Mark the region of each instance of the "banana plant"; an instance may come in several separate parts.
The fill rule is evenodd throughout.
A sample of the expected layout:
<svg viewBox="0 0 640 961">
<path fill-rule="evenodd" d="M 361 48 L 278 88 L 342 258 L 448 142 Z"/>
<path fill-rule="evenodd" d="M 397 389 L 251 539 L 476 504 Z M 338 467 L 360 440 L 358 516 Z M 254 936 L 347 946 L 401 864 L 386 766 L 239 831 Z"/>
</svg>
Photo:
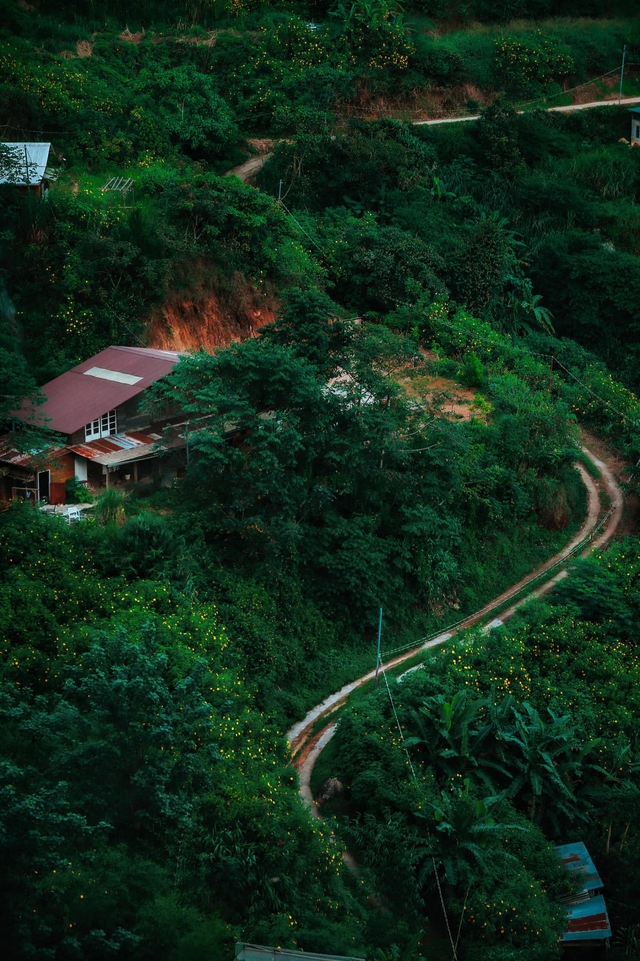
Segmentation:
<svg viewBox="0 0 640 961">
<path fill-rule="evenodd" d="M 468 884 L 473 877 L 492 875 L 500 862 L 517 859 L 504 849 L 503 841 L 506 833 L 513 830 L 525 830 L 522 826 L 502 823 L 495 820 L 492 811 L 505 797 L 506 791 L 496 796 L 478 799 L 472 795 L 469 779 L 465 779 L 463 789 L 457 792 L 443 791 L 439 802 L 432 803 L 426 812 L 415 812 L 418 818 L 436 827 L 423 842 L 418 842 L 418 859 L 420 866 L 419 882 L 424 883 L 430 873 L 441 865 L 447 880 L 451 885 Z"/>
<path fill-rule="evenodd" d="M 508 777 L 508 769 L 495 750 L 495 739 L 502 737 L 505 716 L 509 715 L 512 704 L 512 698 L 505 698 L 498 707 L 492 698 L 471 700 L 466 690 L 461 690 L 449 702 L 442 694 L 426 699 L 415 720 L 420 735 L 407 738 L 404 743 L 406 748 L 417 747 L 428 763 L 433 766 L 448 779 L 463 777 L 472 772 L 482 781 L 488 790 L 496 792 L 496 776 Z"/>
</svg>

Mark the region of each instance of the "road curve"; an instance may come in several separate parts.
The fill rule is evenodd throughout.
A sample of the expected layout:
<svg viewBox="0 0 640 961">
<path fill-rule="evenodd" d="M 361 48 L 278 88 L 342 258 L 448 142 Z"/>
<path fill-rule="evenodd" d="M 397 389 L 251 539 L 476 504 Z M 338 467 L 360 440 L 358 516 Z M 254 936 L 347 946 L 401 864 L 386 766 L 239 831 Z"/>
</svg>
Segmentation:
<svg viewBox="0 0 640 961">
<path fill-rule="evenodd" d="M 257 156 L 251 157 L 240 165 L 233 168 L 225 173 L 224 176 L 236 176 L 246 184 L 253 178 L 272 156 L 271 151 Z"/>
<path fill-rule="evenodd" d="M 607 106 L 619 106 L 640 104 L 640 97 L 631 98 L 613 99 L 561 106 L 543 108 L 548 112 L 560 112 L 564 113 Z M 411 121 L 415 125 L 439 125 L 447 123 L 454 123 L 474 121 L 480 119 L 481 114 L 475 114 L 458 117 L 451 117 L 428 120 Z M 519 109 L 516 113 L 525 114 L 525 110 Z"/>
<path fill-rule="evenodd" d="M 448 631 L 417 643 L 416 647 L 386 662 L 384 668 L 393 668 L 414 657 L 421 651 L 441 645 L 458 633 L 483 621 L 543 574 L 558 567 L 573 555 L 582 556 L 602 547 L 613 537 L 622 517 L 623 497 L 621 490 L 609 467 L 584 446 L 583 451 L 600 472 L 602 487 L 598 487 L 582 465 L 577 466 L 587 490 L 588 500 L 587 516 L 580 530 L 565 548 L 531 573 L 476 612 L 451 627 Z M 314 734 L 314 727 L 320 718 L 327 717 L 346 701 L 351 693 L 374 678 L 375 669 L 339 689 L 307 713 L 305 718 L 291 727 L 287 734 L 293 756 L 293 764 L 299 774 L 301 795 L 314 814 L 319 815 L 310 787 L 311 773 L 318 757 L 333 735 L 336 723 L 329 722 Z M 566 567 L 561 567 L 551 577 L 500 614 L 500 624 L 509 619 L 522 604 L 551 590 L 556 583 L 567 575 Z M 600 488 L 608 495 L 610 505 L 604 516 L 600 500 Z M 589 543 L 583 549 L 578 550 L 587 538 Z"/>
</svg>

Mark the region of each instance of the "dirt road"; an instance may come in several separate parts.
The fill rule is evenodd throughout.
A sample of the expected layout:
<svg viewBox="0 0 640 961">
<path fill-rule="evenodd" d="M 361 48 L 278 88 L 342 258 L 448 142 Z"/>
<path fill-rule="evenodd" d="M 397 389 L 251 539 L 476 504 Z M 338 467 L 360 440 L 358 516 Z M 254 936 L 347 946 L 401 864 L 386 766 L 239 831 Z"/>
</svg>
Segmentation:
<svg viewBox="0 0 640 961">
<path fill-rule="evenodd" d="M 612 471 L 602 458 L 597 457 L 586 446 L 582 450 L 600 471 L 601 479 L 597 484 L 582 466 L 578 465 L 588 496 L 588 512 L 581 529 L 565 548 L 533 572 L 476 612 L 438 636 L 418 642 L 416 647 L 384 663 L 385 669 L 393 668 L 414 657 L 421 651 L 441 645 L 459 632 L 486 620 L 525 588 L 527 584 L 537 579 L 545 572 L 559 568 L 549 579 L 500 613 L 500 618 L 491 622 L 488 626 L 495 626 L 508 620 L 522 604 L 549 591 L 567 572 L 562 562 L 575 554 L 583 556 L 603 546 L 612 538 L 622 519 L 623 497 L 618 483 Z M 294 757 L 293 763 L 299 774 L 301 796 L 317 816 L 318 810 L 311 793 L 310 778 L 317 759 L 332 737 L 336 724 L 329 722 L 314 734 L 313 729 L 319 719 L 328 716 L 344 703 L 352 692 L 375 677 L 375 669 L 344 686 L 310 711 L 303 720 L 292 726 L 287 735 Z M 601 491 L 608 496 L 610 507 L 604 512 L 600 500 Z M 589 541 L 581 550 L 577 550 L 587 537 Z"/>
<path fill-rule="evenodd" d="M 633 98 L 624 98 L 619 101 L 615 99 L 600 101 L 594 101 L 586 103 L 544 108 L 549 112 L 569 112 L 607 106 L 619 106 L 640 104 L 640 97 Z M 481 114 L 476 114 L 459 117 L 454 117 L 429 120 L 413 121 L 414 125 L 438 125 L 448 123 L 466 122 L 480 119 Z M 518 110 L 519 115 L 526 112 L 523 110 Z"/>
<path fill-rule="evenodd" d="M 234 175 L 240 178 L 245 183 L 249 182 L 272 156 L 272 153 L 266 153 L 259 156 L 255 156 L 250 158 L 242 164 L 228 171 L 224 176 L 229 176 Z"/>
</svg>

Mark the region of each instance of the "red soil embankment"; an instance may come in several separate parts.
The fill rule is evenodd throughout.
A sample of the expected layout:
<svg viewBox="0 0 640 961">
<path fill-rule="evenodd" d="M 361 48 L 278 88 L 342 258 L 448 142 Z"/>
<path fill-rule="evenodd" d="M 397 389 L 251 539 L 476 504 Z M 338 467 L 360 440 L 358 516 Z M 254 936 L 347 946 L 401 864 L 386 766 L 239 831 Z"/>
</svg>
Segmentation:
<svg viewBox="0 0 640 961">
<path fill-rule="evenodd" d="M 235 341 L 242 341 L 255 335 L 261 327 L 275 319 L 275 305 L 267 298 L 261 298 L 257 293 L 241 305 L 232 306 L 224 303 L 214 292 L 176 295 L 165 303 L 152 317 L 148 334 L 148 346 L 157 349 L 181 351 L 200 348 L 210 351 L 224 347 Z"/>
</svg>

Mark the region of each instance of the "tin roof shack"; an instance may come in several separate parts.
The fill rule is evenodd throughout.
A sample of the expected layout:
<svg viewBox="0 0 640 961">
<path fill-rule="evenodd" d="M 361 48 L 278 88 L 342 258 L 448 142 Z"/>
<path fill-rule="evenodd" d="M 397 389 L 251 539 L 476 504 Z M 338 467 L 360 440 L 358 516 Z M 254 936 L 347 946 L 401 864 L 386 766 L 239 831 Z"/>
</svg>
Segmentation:
<svg viewBox="0 0 640 961">
<path fill-rule="evenodd" d="M 568 914 L 567 927 L 561 939 L 563 945 L 569 947 L 602 946 L 610 939 L 612 933 L 604 899 L 601 893 L 603 883 L 583 842 L 577 842 L 556 847 L 555 850 L 565 866 L 579 880 L 579 891 L 565 902 Z"/>
<path fill-rule="evenodd" d="M 168 375 L 179 362 L 179 353 L 135 347 L 111 346 L 46 384 L 40 389 L 46 400 L 35 409 L 25 406 L 20 413 L 21 420 L 45 427 L 59 436 L 55 458 L 60 465 L 47 498 L 55 503 L 65 503 L 64 490 L 66 482 L 75 478 L 86 486 L 101 487 L 115 483 L 142 480 L 155 476 L 167 485 L 177 476 L 179 468 L 174 464 L 159 463 L 159 455 L 165 451 L 186 446 L 180 414 L 171 412 L 154 423 L 144 407 L 144 394 L 151 384 Z M 15 453 L 10 450 L 10 434 L 0 441 L 0 468 L 12 464 Z M 38 488 L 35 499 L 45 499 Z"/>
<path fill-rule="evenodd" d="M 634 107 L 629 110 L 631 117 L 631 129 L 630 142 L 631 146 L 640 146 L 640 107 Z"/>
<path fill-rule="evenodd" d="M 302 952 L 291 949 L 270 947 L 259 945 L 243 943 L 237 943 L 235 947 L 235 961 L 363 961 L 363 959 L 351 957 L 321 954 L 313 952 Z"/>
<path fill-rule="evenodd" d="M 38 142 L 12 142 L 2 144 L 0 151 L 0 185 L 11 185 L 23 191 L 31 191 L 38 196 L 43 196 L 48 191 L 50 178 L 47 174 L 51 144 Z"/>
<path fill-rule="evenodd" d="M 35 502 L 58 503 L 65 503 L 65 481 L 68 476 L 73 476 L 73 456 L 58 442 L 26 451 L 20 451 L 14 447 L 15 439 L 10 433 L 0 437 L 0 504 L 16 499 Z"/>
</svg>

